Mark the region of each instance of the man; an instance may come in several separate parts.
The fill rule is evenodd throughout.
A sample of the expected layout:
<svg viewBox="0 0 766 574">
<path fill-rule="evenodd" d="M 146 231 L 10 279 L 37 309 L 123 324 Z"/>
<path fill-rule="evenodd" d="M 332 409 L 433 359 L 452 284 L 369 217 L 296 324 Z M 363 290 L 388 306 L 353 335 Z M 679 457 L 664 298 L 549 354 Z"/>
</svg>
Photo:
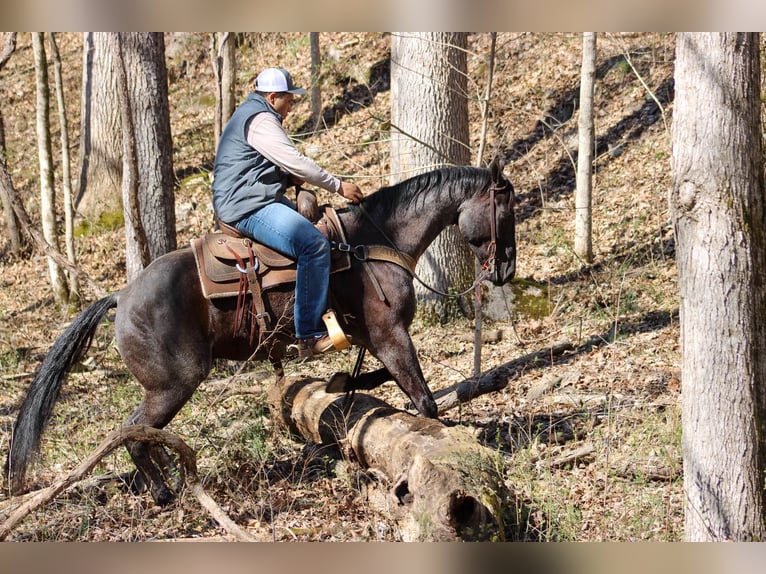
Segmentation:
<svg viewBox="0 0 766 574">
<path fill-rule="evenodd" d="M 356 184 L 343 181 L 323 169 L 296 149 L 285 132 L 281 122 L 290 113 L 296 94 L 305 94 L 307 90 L 295 86 L 290 74 L 283 68 L 267 68 L 257 75 L 255 89 L 235 111 L 224 130 L 219 142 L 214 165 L 213 202 L 215 213 L 220 220 L 259 242 L 295 259 L 297 263 L 294 312 L 295 333 L 299 359 L 304 360 L 333 347 L 321 318 L 327 307 L 330 267 L 330 244 L 310 221 L 298 213 L 294 204 L 283 195 L 288 187 L 306 182 L 329 191 L 338 193 L 353 203 L 360 202 L 364 195 Z"/>
</svg>

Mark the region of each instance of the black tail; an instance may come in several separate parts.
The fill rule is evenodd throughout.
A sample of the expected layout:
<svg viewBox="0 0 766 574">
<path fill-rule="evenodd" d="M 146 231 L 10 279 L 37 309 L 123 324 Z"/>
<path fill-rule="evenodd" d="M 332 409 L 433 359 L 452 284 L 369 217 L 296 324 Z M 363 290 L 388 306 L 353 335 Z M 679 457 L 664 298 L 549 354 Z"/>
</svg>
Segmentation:
<svg viewBox="0 0 766 574">
<path fill-rule="evenodd" d="M 64 380 L 71 367 L 83 356 L 90 346 L 97 327 L 109 309 L 117 306 L 118 294 L 111 294 L 92 304 L 81 313 L 56 340 L 40 366 L 22 404 L 12 433 L 10 451 L 7 458 L 5 472 L 9 479 L 10 492 L 15 495 L 24 492 L 24 475 L 31 458 L 37 451 L 42 432 L 48 421 Z"/>
</svg>

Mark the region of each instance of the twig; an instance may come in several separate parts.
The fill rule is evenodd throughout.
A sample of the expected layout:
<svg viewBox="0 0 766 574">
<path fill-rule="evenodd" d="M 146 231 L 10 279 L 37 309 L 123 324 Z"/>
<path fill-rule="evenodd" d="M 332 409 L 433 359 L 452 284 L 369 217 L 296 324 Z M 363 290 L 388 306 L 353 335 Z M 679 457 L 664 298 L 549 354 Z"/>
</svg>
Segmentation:
<svg viewBox="0 0 766 574">
<path fill-rule="evenodd" d="M 636 77 L 657 106 L 661 114 L 666 134 L 670 134 L 670 130 L 665 110 L 663 106 L 655 94 L 648 85 L 633 63 L 630 55 L 630 51 L 623 45 L 623 56 Z"/>
<path fill-rule="evenodd" d="M 549 460 L 540 460 L 539 462 L 545 466 L 551 468 L 558 468 L 590 456 L 595 452 L 595 446 L 591 443 L 586 443 L 560 456 Z"/>
</svg>

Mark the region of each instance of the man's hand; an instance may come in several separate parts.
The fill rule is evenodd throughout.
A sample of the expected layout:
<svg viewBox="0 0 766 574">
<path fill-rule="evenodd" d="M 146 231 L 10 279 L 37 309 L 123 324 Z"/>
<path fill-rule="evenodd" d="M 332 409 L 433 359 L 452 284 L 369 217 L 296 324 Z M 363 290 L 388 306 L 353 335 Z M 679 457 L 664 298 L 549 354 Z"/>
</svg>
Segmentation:
<svg viewBox="0 0 766 574">
<path fill-rule="evenodd" d="M 338 193 L 348 200 L 354 204 L 358 204 L 364 197 L 360 187 L 353 183 L 341 181 L 340 189 L 339 189 Z"/>
</svg>

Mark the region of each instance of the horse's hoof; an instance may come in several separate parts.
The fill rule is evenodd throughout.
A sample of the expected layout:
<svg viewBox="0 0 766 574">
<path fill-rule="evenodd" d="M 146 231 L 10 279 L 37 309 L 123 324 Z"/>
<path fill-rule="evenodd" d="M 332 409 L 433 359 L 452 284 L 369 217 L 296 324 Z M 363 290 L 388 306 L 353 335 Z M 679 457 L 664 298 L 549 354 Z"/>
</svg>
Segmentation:
<svg viewBox="0 0 766 574">
<path fill-rule="evenodd" d="M 415 405 L 420 414 L 428 418 L 434 419 L 438 419 L 438 408 L 435 401 L 431 398 L 423 398 Z"/>
<path fill-rule="evenodd" d="M 325 389 L 325 392 L 330 393 L 344 393 L 350 390 L 348 387 L 352 379 L 350 373 L 340 372 L 336 372 L 329 380 Z"/>
<path fill-rule="evenodd" d="M 174 502 L 176 498 L 175 496 L 165 485 L 160 486 L 162 487 L 152 488 L 152 496 L 156 504 L 161 507 L 164 507 Z"/>
<path fill-rule="evenodd" d="M 126 490 L 135 496 L 139 496 L 147 491 L 148 487 L 141 473 L 137 470 L 132 470 L 118 475 L 117 478 L 124 486 Z"/>
</svg>

